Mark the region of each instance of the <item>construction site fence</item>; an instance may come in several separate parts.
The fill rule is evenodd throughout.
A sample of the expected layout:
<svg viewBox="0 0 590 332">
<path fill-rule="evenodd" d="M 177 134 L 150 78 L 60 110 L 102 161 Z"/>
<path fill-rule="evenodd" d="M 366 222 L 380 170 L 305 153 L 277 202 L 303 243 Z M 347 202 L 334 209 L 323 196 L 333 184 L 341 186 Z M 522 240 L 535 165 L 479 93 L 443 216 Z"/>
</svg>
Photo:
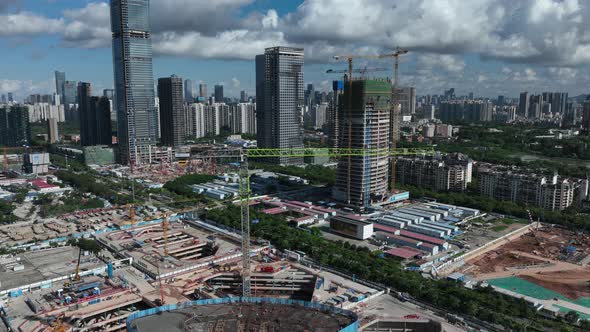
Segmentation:
<svg viewBox="0 0 590 332">
<path fill-rule="evenodd" d="M 165 312 L 187 309 L 198 306 L 209 305 L 238 304 L 260 304 L 283 305 L 295 305 L 310 309 L 342 315 L 352 319 L 354 322 L 338 331 L 342 332 L 357 332 L 359 327 L 358 317 L 354 312 L 327 305 L 322 304 L 315 302 L 309 302 L 296 300 L 273 298 L 241 297 L 229 297 L 231 298 L 212 299 L 208 299 L 192 301 L 179 304 L 170 304 L 133 313 L 128 316 L 126 323 L 127 332 L 140 332 L 136 327 L 135 320 L 160 313 Z"/>
</svg>

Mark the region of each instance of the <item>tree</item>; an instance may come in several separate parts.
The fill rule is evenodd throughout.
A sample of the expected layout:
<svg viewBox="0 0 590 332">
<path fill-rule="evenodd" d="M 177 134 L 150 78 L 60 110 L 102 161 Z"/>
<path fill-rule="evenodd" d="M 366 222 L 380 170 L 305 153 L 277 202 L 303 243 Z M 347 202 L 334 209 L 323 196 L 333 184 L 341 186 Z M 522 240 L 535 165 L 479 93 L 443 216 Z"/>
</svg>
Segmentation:
<svg viewBox="0 0 590 332">
<path fill-rule="evenodd" d="M 572 324 L 577 322 L 580 318 L 580 316 L 578 312 L 571 310 L 573 311 L 569 311 L 564 317 L 567 322 Z"/>
</svg>

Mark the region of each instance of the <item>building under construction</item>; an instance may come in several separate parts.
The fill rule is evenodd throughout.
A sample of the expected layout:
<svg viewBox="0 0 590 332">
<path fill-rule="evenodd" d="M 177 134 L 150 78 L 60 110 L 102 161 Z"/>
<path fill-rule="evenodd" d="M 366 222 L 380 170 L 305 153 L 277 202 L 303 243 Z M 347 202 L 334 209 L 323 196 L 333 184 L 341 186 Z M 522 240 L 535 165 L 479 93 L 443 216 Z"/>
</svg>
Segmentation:
<svg viewBox="0 0 590 332">
<path fill-rule="evenodd" d="M 362 211 L 373 204 L 383 202 L 388 196 L 388 176 L 389 158 L 387 152 L 389 148 L 391 96 L 391 82 L 387 80 L 354 80 L 346 82 L 339 115 L 340 121 L 340 135 L 339 148 L 366 149 L 366 155 L 343 157 L 339 160 L 338 165 L 336 184 L 334 190 L 334 198 Z"/>
</svg>

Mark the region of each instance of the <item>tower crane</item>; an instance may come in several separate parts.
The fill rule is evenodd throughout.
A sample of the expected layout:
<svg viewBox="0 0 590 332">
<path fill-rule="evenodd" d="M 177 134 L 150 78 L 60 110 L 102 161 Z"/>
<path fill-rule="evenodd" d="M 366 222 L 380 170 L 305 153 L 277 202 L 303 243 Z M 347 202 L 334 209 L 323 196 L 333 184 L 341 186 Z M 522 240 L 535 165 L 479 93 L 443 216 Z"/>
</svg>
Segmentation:
<svg viewBox="0 0 590 332">
<path fill-rule="evenodd" d="M 164 247 L 164 252 L 165 256 L 168 256 L 168 237 L 169 219 L 169 215 L 168 213 L 164 213 L 163 217 L 164 217 L 162 224 L 163 233 Z"/>
<path fill-rule="evenodd" d="M 393 53 L 379 55 L 378 58 L 394 58 L 394 76 L 393 97 L 393 101 L 390 116 L 390 149 L 395 149 L 397 145 L 399 137 L 399 124 L 400 110 L 398 106 L 399 102 L 398 80 L 399 64 L 399 60 L 400 56 L 407 54 L 408 50 L 397 47 Z M 393 191 L 395 187 L 396 174 L 395 169 L 395 158 L 392 154 L 390 162 L 390 190 Z"/>
<path fill-rule="evenodd" d="M 239 190 L 241 217 L 241 226 L 242 236 L 241 240 L 242 254 L 242 296 L 246 297 L 251 296 L 251 272 L 250 249 L 250 177 L 248 167 L 248 159 L 253 158 L 304 157 L 309 156 L 345 157 L 362 156 L 381 156 L 404 155 L 420 155 L 433 154 L 434 150 L 429 148 L 379 149 L 325 148 L 287 148 L 283 149 L 269 148 L 255 148 L 251 149 L 237 148 L 233 149 L 229 148 L 224 151 L 219 151 L 218 155 L 205 154 L 192 156 L 192 158 L 210 158 L 221 159 L 225 158 L 239 161 L 234 165 L 238 165 L 239 183 Z"/>
<path fill-rule="evenodd" d="M 348 81 L 347 108 L 347 119 L 348 125 L 347 146 L 350 150 L 352 147 L 352 111 L 351 107 L 352 95 L 353 68 L 353 60 L 360 58 L 378 58 L 378 56 L 349 55 L 339 56 L 338 55 L 333 57 L 337 61 L 345 59 L 348 64 L 348 79 L 345 83 L 345 85 Z M 352 167 L 351 156 L 348 156 L 347 161 L 347 204 L 350 204 L 351 200 L 351 185 Z"/>
<path fill-rule="evenodd" d="M 353 68 L 352 73 L 360 73 L 362 78 L 363 77 L 364 77 L 366 73 L 370 72 L 374 72 L 387 71 L 390 69 L 384 68 L 369 68 L 365 67 L 363 68 L 358 69 L 354 69 Z M 328 74 L 350 74 L 351 70 L 336 70 L 330 69 L 325 72 Z"/>
</svg>

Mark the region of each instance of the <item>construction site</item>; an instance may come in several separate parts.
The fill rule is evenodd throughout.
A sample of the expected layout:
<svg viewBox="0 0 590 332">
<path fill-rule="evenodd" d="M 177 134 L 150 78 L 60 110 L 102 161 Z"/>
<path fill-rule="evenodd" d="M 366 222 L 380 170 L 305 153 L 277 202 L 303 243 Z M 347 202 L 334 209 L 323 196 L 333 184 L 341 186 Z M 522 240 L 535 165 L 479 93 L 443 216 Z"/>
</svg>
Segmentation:
<svg viewBox="0 0 590 332">
<path fill-rule="evenodd" d="M 246 331 L 356 331 L 358 327 L 357 316 L 352 312 L 328 306 L 301 301 L 283 301 L 267 298 L 241 298 L 234 300 L 230 299 L 210 300 L 197 301 L 173 307 L 165 311 L 155 310 L 148 310 L 134 314 L 129 320 L 127 327 L 127 331 L 217 331 L 221 332 Z"/>
<path fill-rule="evenodd" d="M 540 225 L 536 227 L 530 227 L 527 232 L 506 238 L 498 243 L 467 258 L 459 271 L 476 280 L 486 282 L 497 288 L 511 293 L 511 295 L 524 297 L 534 304 L 547 308 L 554 305 L 556 312 L 571 310 L 578 311 L 581 316 L 589 317 L 590 312 L 590 235 L 579 232 L 571 231 L 549 225 Z"/>
</svg>

